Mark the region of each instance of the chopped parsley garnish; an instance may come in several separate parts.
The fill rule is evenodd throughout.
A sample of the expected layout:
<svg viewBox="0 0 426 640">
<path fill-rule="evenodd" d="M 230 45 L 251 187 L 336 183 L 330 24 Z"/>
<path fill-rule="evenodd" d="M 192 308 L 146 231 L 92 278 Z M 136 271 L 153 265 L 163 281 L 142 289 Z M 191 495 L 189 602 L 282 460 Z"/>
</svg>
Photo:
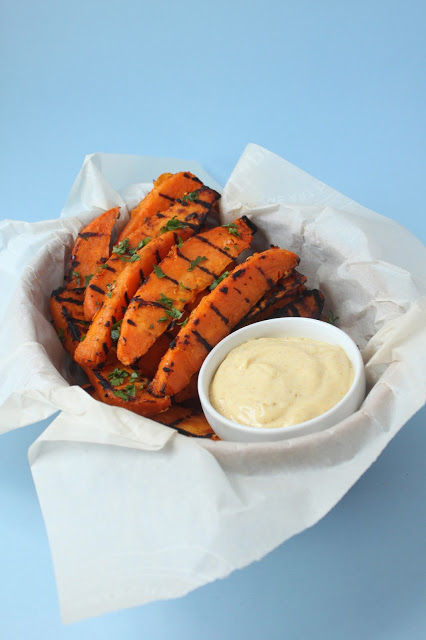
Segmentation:
<svg viewBox="0 0 426 640">
<path fill-rule="evenodd" d="M 65 332 L 63 328 L 59 328 L 57 331 L 57 333 L 58 337 L 61 342 L 64 342 L 65 338 Z"/>
<path fill-rule="evenodd" d="M 135 248 L 136 251 L 141 249 L 143 248 L 150 242 L 151 238 L 152 237 L 146 237 L 138 243 L 138 244 Z"/>
<path fill-rule="evenodd" d="M 151 237 L 146 237 L 139 242 L 134 248 L 129 247 L 129 240 L 130 239 L 126 238 L 113 247 L 112 252 L 118 255 L 120 260 L 127 262 L 133 262 L 138 261 L 140 257 L 136 252 L 141 249 L 147 245 L 151 239 Z"/>
<path fill-rule="evenodd" d="M 112 251 L 112 253 L 121 254 L 125 254 L 127 251 L 129 247 L 129 238 L 125 238 L 125 239 L 118 243 L 118 245 L 113 246 Z"/>
<path fill-rule="evenodd" d="M 126 371 L 119 368 L 115 368 L 113 371 L 108 374 L 108 378 L 112 386 L 118 386 L 124 383 L 125 379 L 129 377 L 129 373 Z"/>
<path fill-rule="evenodd" d="M 135 397 L 136 395 L 136 388 L 134 384 L 130 384 L 125 387 L 125 393 L 127 393 L 128 397 Z"/>
<path fill-rule="evenodd" d="M 229 275 L 229 272 L 227 271 L 226 270 L 223 274 L 216 279 L 214 279 L 212 283 L 209 287 L 210 290 L 212 290 L 216 288 L 222 281 L 225 278 Z"/>
<path fill-rule="evenodd" d="M 160 322 L 164 322 L 169 320 L 170 319 L 166 316 L 168 315 L 164 316 L 158 319 L 157 321 Z"/>
<path fill-rule="evenodd" d="M 197 199 L 199 194 L 197 189 L 195 191 L 188 193 L 182 196 L 181 200 L 185 202 L 193 202 Z"/>
<path fill-rule="evenodd" d="M 178 326 L 181 326 L 182 327 L 186 325 L 189 319 L 189 315 L 183 322 L 179 323 L 178 324 L 177 322 Z"/>
<path fill-rule="evenodd" d="M 107 289 L 106 297 L 110 298 L 112 297 L 112 293 L 116 283 L 116 280 L 115 280 L 111 283 L 107 283 L 106 287 Z"/>
<path fill-rule="evenodd" d="M 222 225 L 227 228 L 228 228 L 228 231 L 230 234 L 240 238 L 241 236 L 241 235 L 238 231 L 237 225 L 234 223 L 229 223 L 231 224 Z"/>
<path fill-rule="evenodd" d="M 179 282 L 179 285 L 182 290 L 192 291 L 191 290 L 190 288 L 185 286 L 182 282 Z"/>
<path fill-rule="evenodd" d="M 87 334 L 81 334 L 79 340 L 80 342 L 84 341 L 84 338 L 85 340 Z"/>
<path fill-rule="evenodd" d="M 113 341 L 117 341 L 119 339 L 120 335 L 122 320 L 118 321 L 112 325 L 111 330 L 111 338 Z"/>
<path fill-rule="evenodd" d="M 93 276 L 93 274 L 88 274 L 90 275 L 86 275 L 85 278 L 84 286 L 87 287 L 90 281 Z"/>
<path fill-rule="evenodd" d="M 162 292 L 158 301 L 158 302 L 162 304 L 170 309 L 173 306 L 174 300 L 165 296 Z"/>
<path fill-rule="evenodd" d="M 179 319 L 182 317 L 183 313 L 174 307 L 169 308 L 171 309 L 166 309 L 166 314 L 172 318 L 175 319 Z"/>
<path fill-rule="evenodd" d="M 81 279 L 81 275 L 80 273 L 76 271 L 71 269 L 70 274 L 71 277 L 75 277 L 77 282 L 76 282 L 79 287 Z"/>
<path fill-rule="evenodd" d="M 194 260 L 190 262 L 190 267 L 189 265 L 188 271 L 192 271 L 193 270 L 203 261 L 207 260 L 208 259 L 204 256 L 196 256 L 198 257 Z"/>
<path fill-rule="evenodd" d="M 129 398 L 128 394 L 123 390 L 115 389 L 112 390 L 112 391 L 114 395 L 118 397 L 127 402 Z"/>
<path fill-rule="evenodd" d="M 164 233 L 168 231 L 173 231 L 179 229 L 186 228 L 187 226 L 186 224 L 177 219 L 177 216 L 173 216 L 172 218 L 168 220 L 165 226 L 161 227 L 160 232 Z"/>
<path fill-rule="evenodd" d="M 178 235 L 178 239 L 177 246 L 178 248 L 182 247 L 183 241 L 181 237 L 179 236 Z"/>
<path fill-rule="evenodd" d="M 134 251 L 135 252 L 130 255 L 120 255 L 119 258 L 121 261 L 126 262 L 134 262 L 140 259 L 140 257 L 137 253 L 135 249 Z"/>
<path fill-rule="evenodd" d="M 154 325 L 152 323 L 149 327 L 150 330 L 154 329 Z"/>
<path fill-rule="evenodd" d="M 165 275 L 161 268 L 157 265 L 154 265 L 153 268 L 153 270 L 155 274 L 158 278 L 162 278 L 166 276 Z"/>
<path fill-rule="evenodd" d="M 328 315 L 327 320 L 329 323 L 334 325 L 339 319 L 339 317 L 334 315 L 332 310 L 330 310 Z"/>
</svg>

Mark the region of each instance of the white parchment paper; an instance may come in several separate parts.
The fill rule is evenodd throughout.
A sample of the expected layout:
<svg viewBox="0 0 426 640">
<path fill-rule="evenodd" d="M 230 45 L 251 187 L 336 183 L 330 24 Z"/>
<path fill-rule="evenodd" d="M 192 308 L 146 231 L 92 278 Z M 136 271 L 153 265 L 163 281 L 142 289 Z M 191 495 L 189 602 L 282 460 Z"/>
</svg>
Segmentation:
<svg viewBox="0 0 426 640">
<path fill-rule="evenodd" d="M 0 271 L 6 303 L 1 323 L 0 358 L 0 432 L 19 427 L 62 411 L 30 449 L 29 457 L 51 547 L 63 620 L 68 622 L 156 600 L 176 597 L 259 559 L 293 535 L 314 524 L 329 511 L 367 469 L 401 427 L 425 403 L 426 347 L 425 249 L 417 239 L 399 225 L 359 205 L 259 146 L 248 145 L 223 191 L 221 216 L 226 223 L 243 213 L 254 218 L 259 230 L 256 242 L 260 246 L 273 243 L 297 252 L 301 258 L 300 270 L 308 276 L 308 285 L 321 288 L 339 325 L 355 339 L 365 358 L 369 393 L 359 412 L 322 433 L 271 444 L 238 444 L 186 438 L 166 427 L 122 409 L 99 404 L 73 383 L 76 374 L 49 321 L 48 301 L 51 290 L 60 285 L 76 234 L 82 225 L 105 209 L 121 205 L 124 223 L 127 213 L 150 188 L 150 181 L 164 171 L 191 170 L 215 189 L 219 186 L 196 164 L 181 161 L 97 154 L 87 157 L 59 220 L 33 224 L 5 221 L 0 226 Z"/>
</svg>

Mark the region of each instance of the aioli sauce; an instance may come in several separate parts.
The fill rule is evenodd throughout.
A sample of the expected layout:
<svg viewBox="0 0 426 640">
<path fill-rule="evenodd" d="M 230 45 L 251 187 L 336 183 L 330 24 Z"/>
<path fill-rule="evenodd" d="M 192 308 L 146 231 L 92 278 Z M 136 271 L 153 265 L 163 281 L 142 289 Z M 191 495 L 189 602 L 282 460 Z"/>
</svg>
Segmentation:
<svg viewBox="0 0 426 640">
<path fill-rule="evenodd" d="M 243 425 L 266 428 L 275 428 L 297 424 L 321 415 L 339 402 L 349 389 L 354 379 L 354 373 L 352 365 L 344 350 L 340 347 L 323 342 L 299 337 L 284 337 L 282 338 L 262 338 L 250 340 L 231 350 L 217 370 L 210 387 L 210 400 L 214 408 L 226 418 Z"/>
</svg>

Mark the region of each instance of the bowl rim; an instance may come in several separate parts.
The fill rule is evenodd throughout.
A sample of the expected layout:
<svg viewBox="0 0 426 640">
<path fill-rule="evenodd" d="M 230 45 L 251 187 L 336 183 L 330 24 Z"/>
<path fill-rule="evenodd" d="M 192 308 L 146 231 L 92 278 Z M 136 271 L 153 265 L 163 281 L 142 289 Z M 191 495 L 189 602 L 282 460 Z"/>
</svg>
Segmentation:
<svg viewBox="0 0 426 640">
<path fill-rule="evenodd" d="M 364 364 L 360 350 L 354 341 L 346 332 L 332 324 L 322 320 L 295 316 L 289 317 L 276 318 L 264 320 L 242 328 L 230 334 L 223 339 L 209 352 L 200 369 L 198 381 L 198 392 L 202 406 L 206 405 L 208 410 L 217 421 L 222 423 L 228 428 L 236 432 L 261 436 L 267 441 L 268 435 L 284 433 L 291 435 L 301 435 L 316 423 L 325 421 L 339 411 L 343 403 L 347 402 L 349 396 L 357 389 L 361 378 L 365 377 Z M 317 326 L 324 326 L 325 330 L 342 338 L 353 348 L 353 358 L 339 342 L 354 367 L 354 378 L 351 385 L 343 397 L 333 406 L 325 412 L 309 420 L 292 425 L 272 428 L 243 425 L 226 418 L 214 408 L 210 401 L 209 394 L 204 392 L 205 383 L 210 387 L 210 383 L 220 364 L 232 349 L 244 343 L 246 340 L 238 341 L 240 337 L 247 333 L 258 330 L 263 326 L 273 327 L 273 325 L 290 324 L 294 325 Z M 206 383 L 206 369 L 219 346 L 223 349 L 225 345 L 234 341 L 238 343 L 228 348 Z M 298 336 L 319 341 L 327 342 L 326 338 L 313 338 L 303 335 Z M 330 428 L 332 424 L 319 430 Z M 258 337 L 274 337 L 268 335 Z M 257 338 L 246 337 L 248 340 Z"/>
</svg>

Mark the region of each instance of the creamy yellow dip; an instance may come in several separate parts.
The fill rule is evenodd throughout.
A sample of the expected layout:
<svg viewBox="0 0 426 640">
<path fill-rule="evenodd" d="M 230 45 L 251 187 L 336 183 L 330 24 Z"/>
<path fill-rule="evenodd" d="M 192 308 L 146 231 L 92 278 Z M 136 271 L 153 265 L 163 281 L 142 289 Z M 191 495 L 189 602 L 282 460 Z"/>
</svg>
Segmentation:
<svg viewBox="0 0 426 640">
<path fill-rule="evenodd" d="M 210 387 L 210 400 L 214 408 L 225 417 L 240 424 L 257 427 L 272 428 L 294 425 L 316 417 L 330 409 L 344 396 L 351 386 L 354 376 L 353 366 L 342 347 L 306 338 L 292 337 L 282 338 L 263 338 L 250 340 L 233 349 L 219 366 Z"/>
</svg>

